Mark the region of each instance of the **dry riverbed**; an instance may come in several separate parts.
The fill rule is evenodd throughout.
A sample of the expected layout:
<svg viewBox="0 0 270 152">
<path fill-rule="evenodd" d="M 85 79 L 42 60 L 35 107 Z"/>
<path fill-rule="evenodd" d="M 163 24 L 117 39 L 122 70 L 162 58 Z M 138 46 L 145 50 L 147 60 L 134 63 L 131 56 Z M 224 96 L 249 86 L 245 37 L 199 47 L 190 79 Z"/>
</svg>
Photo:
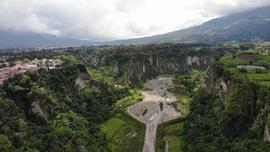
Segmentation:
<svg viewBox="0 0 270 152">
<path fill-rule="evenodd" d="M 173 94 L 167 91 L 168 89 L 169 88 L 173 86 L 171 77 L 159 77 L 159 78 L 147 81 L 144 85 L 144 87 L 146 91 L 143 92 L 145 99 L 144 97 L 143 101 L 137 103 L 129 107 L 128 108 L 128 113 L 133 117 L 146 125 L 145 140 L 144 146 L 143 148 L 143 152 L 154 152 L 155 150 L 156 131 L 157 131 L 158 124 L 164 123 L 177 118 L 180 117 L 180 113 L 176 111 L 172 105 L 170 104 L 176 101 L 176 96 Z"/>
</svg>

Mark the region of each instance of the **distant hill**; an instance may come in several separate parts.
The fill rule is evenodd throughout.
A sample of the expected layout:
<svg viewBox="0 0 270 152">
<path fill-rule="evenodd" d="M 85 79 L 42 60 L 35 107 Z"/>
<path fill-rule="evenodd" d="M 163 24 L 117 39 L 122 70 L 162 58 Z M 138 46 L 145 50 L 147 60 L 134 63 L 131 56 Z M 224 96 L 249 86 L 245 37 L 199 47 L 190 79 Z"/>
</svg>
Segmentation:
<svg viewBox="0 0 270 152">
<path fill-rule="evenodd" d="M 82 45 L 86 45 L 93 44 L 92 42 L 88 41 L 79 40 L 68 38 L 62 37 L 58 37 L 53 35 L 45 34 L 40 34 L 28 32 L 22 32 L 8 31 L 0 30 L 0 49 L 7 48 L 20 48 L 39 47 L 59 46 L 69 46 Z"/>
<path fill-rule="evenodd" d="M 268 7 L 258 8 L 250 11 L 239 13 L 233 14 L 223 17 L 211 20 L 201 25 L 182 30 L 172 32 L 165 34 L 158 35 L 154 36 L 135 39 L 124 40 L 114 41 L 110 44 L 133 44 L 156 43 L 176 42 L 187 43 L 209 43 L 222 42 L 235 41 L 244 42 L 256 39 L 270 40 L 270 6 L 266 6 Z"/>
<path fill-rule="evenodd" d="M 141 38 L 133 39 L 111 41 L 109 42 L 95 42 L 80 40 L 73 39 L 64 37 L 57 37 L 53 35 L 43 34 L 29 33 L 6 31 L 0 31 L 0 48 L 36 47 L 59 46 L 95 45 L 100 45 L 139 44 L 164 43 L 210 43 L 229 42 L 233 41 L 240 42 L 247 42 L 255 39 L 264 40 L 270 40 L 270 6 L 266 6 L 268 7 L 258 8 L 253 10 L 240 13 L 233 14 L 223 17 L 211 20 L 201 25 L 182 30 L 172 32 L 164 34 Z"/>
</svg>

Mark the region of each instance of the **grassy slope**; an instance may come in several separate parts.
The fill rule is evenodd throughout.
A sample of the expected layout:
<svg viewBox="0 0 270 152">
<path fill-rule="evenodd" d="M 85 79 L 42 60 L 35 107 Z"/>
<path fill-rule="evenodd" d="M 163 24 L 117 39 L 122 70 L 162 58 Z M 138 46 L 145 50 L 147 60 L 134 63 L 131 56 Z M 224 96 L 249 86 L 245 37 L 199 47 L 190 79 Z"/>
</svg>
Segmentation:
<svg viewBox="0 0 270 152">
<path fill-rule="evenodd" d="M 183 127 L 183 122 L 182 124 L 181 120 L 175 120 L 173 121 L 159 125 L 157 133 L 156 147 L 156 151 L 159 152 L 164 152 L 166 148 L 166 140 L 168 144 L 168 148 L 169 152 L 181 152 L 181 145 L 183 144 L 183 140 L 181 135 L 181 131 Z"/>
<path fill-rule="evenodd" d="M 118 101 L 116 104 L 116 108 L 118 111 L 108 120 L 101 125 L 101 129 L 109 143 L 109 146 L 112 151 L 113 152 L 136 152 L 141 151 L 143 147 L 145 130 L 145 125 L 141 123 L 129 116 L 126 112 L 126 108 L 131 105 L 139 101 L 143 98 L 140 93 L 136 90 L 132 90 L 130 91 L 131 95 L 123 99 Z"/>
<path fill-rule="evenodd" d="M 108 139 L 110 149 L 114 152 L 137 152 L 142 150 L 144 140 L 144 136 L 145 126 L 129 116 L 125 113 L 120 112 L 115 114 L 112 118 L 103 123 L 101 127 L 102 132 L 105 134 L 107 141 Z"/>
<path fill-rule="evenodd" d="M 105 136 L 108 143 L 109 147 L 112 152 L 137 152 L 142 150 L 144 141 L 145 128 L 144 124 L 141 123 L 129 116 L 126 111 L 127 107 L 137 102 L 142 100 L 143 98 L 139 90 L 135 89 L 129 89 L 130 95 L 122 99 L 117 101 L 114 106 L 115 106 L 115 111 L 111 118 L 106 121 L 102 123 L 100 127 L 102 132 Z M 104 71 L 102 72 L 98 71 L 90 68 L 88 68 L 88 73 L 91 75 L 93 79 L 105 81 L 119 87 L 123 86 L 116 85 L 113 80 L 110 76 L 112 72 L 112 69 L 104 68 L 98 69 Z"/>
<path fill-rule="evenodd" d="M 232 74 L 237 74 L 243 78 L 241 79 L 245 79 L 248 78 L 248 79 L 259 83 L 265 85 L 270 86 L 270 69 L 269 71 L 270 63 L 270 54 L 265 52 L 247 51 L 244 52 L 239 53 L 242 54 L 250 54 L 256 57 L 256 59 L 252 61 L 252 65 L 261 66 L 262 66 L 268 69 L 267 70 L 263 72 L 250 71 L 242 72 L 238 69 L 237 68 L 238 65 L 249 65 L 250 63 L 250 62 L 242 60 L 237 57 L 238 55 L 239 54 L 235 54 L 234 56 L 231 54 L 227 54 L 223 57 L 220 59 L 220 63 L 224 64 L 225 67 L 227 71 L 228 71 Z"/>
</svg>

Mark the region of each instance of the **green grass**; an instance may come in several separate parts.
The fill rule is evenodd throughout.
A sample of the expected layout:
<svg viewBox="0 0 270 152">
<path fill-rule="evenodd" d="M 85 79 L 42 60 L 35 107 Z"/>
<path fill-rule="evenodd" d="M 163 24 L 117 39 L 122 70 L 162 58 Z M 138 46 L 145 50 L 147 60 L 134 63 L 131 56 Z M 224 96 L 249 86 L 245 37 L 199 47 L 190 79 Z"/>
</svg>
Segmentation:
<svg viewBox="0 0 270 152">
<path fill-rule="evenodd" d="M 270 73 L 261 73 L 263 74 L 257 73 L 247 73 L 249 74 L 245 74 L 249 79 L 257 81 L 270 81 Z"/>
<path fill-rule="evenodd" d="M 101 127 L 102 132 L 104 133 L 106 138 L 109 143 L 109 147 L 112 151 L 113 152 L 137 152 L 142 151 L 144 140 L 145 127 L 143 124 L 132 118 L 125 113 L 120 112 L 116 114 L 113 117 L 102 124 Z"/>
<path fill-rule="evenodd" d="M 165 150 L 166 145 L 166 141 L 168 142 L 169 150 L 169 152 L 181 152 L 181 148 L 184 143 L 181 135 L 181 131 L 183 128 L 183 122 L 179 121 L 180 120 L 177 120 L 173 121 L 159 125 L 157 133 L 156 150 L 158 152 L 164 152 Z"/>
<path fill-rule="evenodd" d="M 191 99 L 193 93 L 196 92 L 200 85 L 200 77 L 202 76 L 203 72 L 204 71 L 195 70 L 193 70 L 188 73 L 183 75 L 179 75 L 175 77 L 174 81 L 176 88 L 171 91 L 176 95 L 177 99 L 177 102 L 173 103 L 174 108 L 178 111 L 181 112 L 182 115 L 186 116 L 189 112 L 189 102 Z M 182 85 L 184 87 L 192 87 L 192 89 L 190 93 L 180 92 L 182 91 L 177 90 L 177 86 L 178 87 Z M 186 86 L 180 82 L 178 81 L 182 79 L 188 79 L 194 83 L 194 84 L 190 86 Z M 180 104 L 180 108 L 179 110 L 179 106 Z"/>
<path fill-rule="evenodd" d="M 111 77 L 107 75 L 100 70 L 97 70 L 90 67 L 87 68 L 87 72 L 91 77 L 91 78 L 95 80 L 100 81 L 106 82 L 106 83 L 111 85 L 115 85 L 115 83 L 112 77 Z"/>
<path fill-rule="evenodd" d="M 261 73 L 249 72 L 247 73 L 240 73 L 241 79 L 244 80 L 246 79 L 251 80 L 251 81 L 261 85 L 270 87 L 270 73 Z"/>
<path fill-rule="evenodd" d="M 105 66 L 103 67 L 99 67 L 99 70 L 102 71 L 103 75 L 105 75 L 109 77 L 112 77 L 113 75 L 113 67 L 111 66 L 107 67 L 109 66 Z"/>
<path fill-rule="evenodd" d="M 116 102 L 115 106 L 116 108 L 116 113 L 108 120 L 101 125 L 101 130 L 105 136 L 109 146 L 112 152 L 138 152 L 142 151 L 144 141 L 145 125 L 136 120 L 127 114 L 126 110 L 128 106 L 129 106 L 143 99 L 143 97 L 140 91 L 141 90 L 134 89 L 129 91 L 131 95 L 124 98 Z"/>
<path fill-rule="evenodd" d="M 270 87 L 270 81 L 262 81 L 258 83 L 262 85 L 265 86 Z"/>
<path fill-rule="evenodd" d="M 190 112 L 190 106 L 189 101 L 191 100 L 190 97 L 183 95 L 178 94 L 177 96 L 176 94 L 177 98 L 178 99 L 179 99 L 181 103 L 181 114 L 185 116 Z"/>
<path fill-rule="evenodd" d="M 231 74 L 239 73 L 240 72 L 238 68 L 232 67 L 226 68 L 226 70 Z"/>
<path fill-rule="evenodd" d="M 230 54 L 227 54 L 219 60 L 219 62 L 224 64 L 226 67 L 236 67 L 238 65 L 245 65 L 249 64 L 249 62 L 242 60 L 236 57 L 234 57 Z"/>
<path fill-rule="evenodd" d="M 246 80 L 252 81 L 259 84 L 267 86 L 270 86 L 270 70 L 269 72 L 270 64 L 270 55 L 268 52 L 248 51 L 243 51 L 245 52 L 238 53 L 233 55 L 231 54 L 227 54 L 219 60 L 219 62 L 224 64 L 224 68 L 227 69 L 225 70 L 231 74 L 232 74 L 245 81 Z M 258 66 L 262 66 L 269 70 L 265 71 L 265 73 L 256 73 L 256 71 L 248 71 L 244 72 L 236 68 L 239 65 L 248 65 L 250 64 Z M 251 62 L 245 61 L 238 58 L 238 55 L 240 54 L 251 54 L 255 56 L 255 59 Z"/>
<path fill-rule="evenodd" d="M 226 68 L 231 67 L 236 67 L 238 65 L 248 65 L 252 63 L 252 65 L 263 66 L 267 68 L 269 68 L 270 66 L 270 54 L 265 52 L 251 51 L 246 51 L 232 55 L 234 54 L 229 54 L 229 53 L 223 56 L 219 61 L 219 62 L 224 64 Z M 245 60 L 242 60 L 238 58 L 238 54 L 239 55 L 242 54 L 249 54 L 254 56 L 256 58 L 250 62 Z"/>
<path fill-rule="evenodd" d="M 203 73 L 203 71 L 199 70 L 195 70 L 193 69 L 192 71 L 187 74 L 188 76 L 189 74 L 191 78 L 194 79 L 195 79 Z"/>
<path fill-rule="evenodd" d="M 170 135 L 172 136 L 168 136 L 167 139 L 169 147 L 169 152 L 181 152 L 181 149 L 182 139 L 174 135 Z"/>
<path fill-rule="evenodd" d="M 110 119 L 104 123 L 103 123 L 102 127 L 102 131 L 104 132 L 107 139 L 112 139 L 115 134 L 125 123 L 123 120 L 116 118 L 112 118 Z"/>
<path fill-rule="evenodd" d="M 140 90 L 134 89 L 129 91 L 131 92 L 130 93 L 131 95 L 124 98 L 116 102 L 116 104 L 115 104 L 117 108 L 123 110 L 121 111 L 125 111 L 127 107 L 136 103 L 139 101 L 141 101 L 143 99 L 143 95 L 141 94 Z"/>
</svg>

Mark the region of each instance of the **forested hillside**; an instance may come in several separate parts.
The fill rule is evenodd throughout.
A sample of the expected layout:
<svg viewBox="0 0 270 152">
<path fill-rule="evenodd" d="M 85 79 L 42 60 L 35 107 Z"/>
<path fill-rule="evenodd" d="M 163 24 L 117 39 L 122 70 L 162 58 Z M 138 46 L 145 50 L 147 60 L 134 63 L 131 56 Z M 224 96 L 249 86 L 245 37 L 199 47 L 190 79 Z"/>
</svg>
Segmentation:
<svg viewBox="0 0 270 152">
<path fill-rule="evenodd" d="M 170 106 L 181 114 L 180 118 L 158 125 L 155 150 L 161 152 L 166 149 L 171 152 L 177 151 L 204 152 L 228 151 L 235 152 L 253 152 L 270 151 L 269 112 L 270 91 L 269 87 L 270 77 L 269 73 L 270 63 L 269 47 L 251 44 L 235 45 L 176 44 L 161 44 L 159 45 L 115 46 L 72 48 L 57 51 L 49 50 L 42 52 L 14 52 L 2 53 L 2 58 L 7 60 L 1 65 L 8 67 L 18 64 L 23 64 L 35 59 L 49 58 L 63 60 L 63 65 L 54 69 L 46 68 L 40 68 L 12 76 L 1 85 L 0 94 L 0 151 L 14 152 L 34 151 L 47 152 L 71 152 L 75 151 L 82 152 L 89 151 L 136 152 L 142 150 L 144 141 L 145 125 L 128 115 L 127 108 L 143 100 L 146 92 L 154 90 L 143 86 L 148 79 L 154 79 L 157 84 L 150 87 L 162 90 L 166 86 L 169 92 L 175 95 L 175 102 L 156 105 L 162 110 L 166 106 Z M 172 84 L 169 88 L 166 82 L 163 87 L 158 86 L 161 80 L 159 76 L 169 76 Z M 168 99 L 168 93 L 160 94 L 161 99 Z M 149 93 L 148 97 L 155 99 L 157 95 Z M 142 109 L 145 115 L 149 110 Z"/>
<path fill-rule="evenodd" d="M 68 56 L 62 69 L 46 71 L 42 69 L 36 71 L 32 71 L 17 75 L 5 82 L 0 92 L 0 151 L 6 152 L 21 151 L 39 151 L 43 152 L 68 151 L 72 152 L 77 151 L 108 151 L 107 143 L 103 136 L 99 130 L 99 124 L 110 117 L 113 108 L 113 104 L 118 100 L 129 95 L 128 89 L 115 88 L 112 84 L 109 84 L 104 81 L 96 80 L 89 75 L 88 70 L 85 66 L 78 64 L 78 60 Z M 82 89 L 78 84 L 79 77 L 84 85 Z"/>
<path fill-rule="evenodd" d="M 212 152 L 213 151 L 252 152 L 270 151 L 269 138 L 269 103 L 270 99 L 269 76 L 269 61 L 270 57 L 268 52 L 246 52 L 242 53 L 227 54 L 223 57 L 214 65 L 207 72 L 202 80 L 202 87 L 194 96 L 190 103 L 190 113 L 187 117 L 183 127 L 182 134 L 185 143 L 182 148 L 183 151 L 193 151 Z M 246 69 L 242 68 L 244 67 L 249 67 Z"/>
</svg>

